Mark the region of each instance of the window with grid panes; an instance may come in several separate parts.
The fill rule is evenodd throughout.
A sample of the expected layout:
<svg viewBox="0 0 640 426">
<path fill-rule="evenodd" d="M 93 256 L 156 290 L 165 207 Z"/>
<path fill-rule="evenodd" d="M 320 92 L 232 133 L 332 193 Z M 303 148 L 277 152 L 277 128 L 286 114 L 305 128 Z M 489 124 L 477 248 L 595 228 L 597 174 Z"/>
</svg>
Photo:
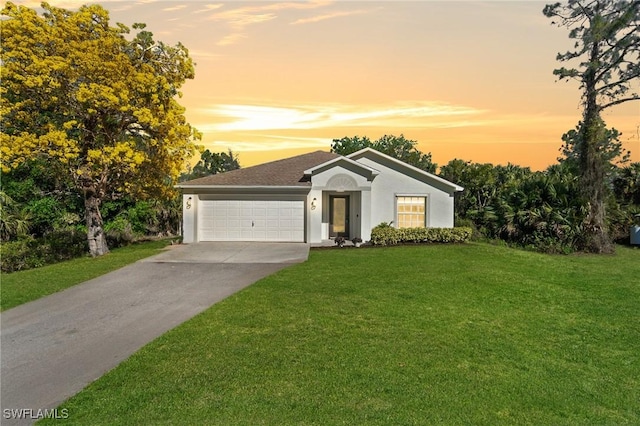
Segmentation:
<svg viewBox="0 0 640 426">
<path fill-rule="evenodd" d="M 426 197 L 414 196 L 397 196 L 397 222 L 398 228 L 425 227 L 426 225 Z"/>
</svg>

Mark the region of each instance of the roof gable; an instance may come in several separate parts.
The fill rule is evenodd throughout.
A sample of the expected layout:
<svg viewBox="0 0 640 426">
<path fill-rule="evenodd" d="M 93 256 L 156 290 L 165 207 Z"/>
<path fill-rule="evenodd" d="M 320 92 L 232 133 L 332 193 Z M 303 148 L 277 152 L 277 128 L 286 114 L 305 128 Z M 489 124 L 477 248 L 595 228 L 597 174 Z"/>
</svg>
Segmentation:
<svg viewBox="0 0 640 426">
<path fill-rule="evenodd" d="M 402 173 L 435 186 L 445 188 L 450 191 L 459 192 L 464 190 L 464 188 L 456 184 L 431 173 L 425 171 L 409 164 L 383 153 L 371 148 L 366 148 L 345 156 L 356 161 L 362 158 L 366 158 L 372 161 L 397 170 Z"/>
<path fill-rule="evenodd" d="M 343 156 L 339 156 L 335 158 L 304 171 L 305 175 L 313 175 L 318 174 L 338 166 L 341 166 L 346 169 L 358 174 L 370 180 L 380 173 L 376 170 L 363 164 Z"/>
</svg>

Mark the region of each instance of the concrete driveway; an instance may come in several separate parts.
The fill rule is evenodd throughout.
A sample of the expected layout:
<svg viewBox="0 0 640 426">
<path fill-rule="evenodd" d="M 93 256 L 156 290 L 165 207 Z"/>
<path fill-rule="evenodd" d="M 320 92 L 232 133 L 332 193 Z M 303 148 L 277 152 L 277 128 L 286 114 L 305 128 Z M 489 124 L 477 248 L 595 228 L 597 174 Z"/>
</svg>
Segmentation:
<svg viewBox="0 0 640 426">
<path fill-rule="evenodd" d="M 52 409 L 116 366 L 145 344 L 223 299 L 260 279 L 294 263 L 305 262 L 310 246 L 300 243 L 199 243 L 187 245 L 173 246 L 160 254 L 74 287 L 1 313 L 1 380 L 0 387 L 2 424 L 32 424 L 37 418 L 38 410 Z M 20 420 L 8 418 L 16 416 L 27 417 Z"/>
</svg>

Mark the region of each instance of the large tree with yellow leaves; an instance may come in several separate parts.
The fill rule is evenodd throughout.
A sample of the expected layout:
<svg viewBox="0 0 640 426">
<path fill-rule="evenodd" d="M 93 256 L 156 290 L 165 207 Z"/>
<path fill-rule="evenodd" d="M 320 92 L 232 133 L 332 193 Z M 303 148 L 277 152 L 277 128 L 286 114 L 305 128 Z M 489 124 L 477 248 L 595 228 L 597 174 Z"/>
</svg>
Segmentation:
<svg viewBox="0 0 640 426">
<path fill-rule="evenodd" d="M 100 209 L 101 202 L 108 197 L 128 194 L 138 197 L 166 197 L 172 195 L 173 187 L 185 163 L 196 151 L 199 133 L 186 122 L 183 108 L 176 99 L 185 80 L 194 78 L 194 66 L 184 45 L 169 46 L 155 41 L 143 24 L 134 24 L 135 36 L 127 38 L 130 29 L 121 24 L 110 26 L 108 12 L 99 5 L 84 6 L 74 12 L 42 3 L 43 13 L 8 2 L 2 12 L 1 74 L 2 79 L 0 107 L 1 139 L 1 167 L 5 172 L 35 158 L 45 158 L 53 168 L 71 176 L 77 190 L 84 196 L 89 248 L 94 257 L 108 252 Z"/>
</svg>

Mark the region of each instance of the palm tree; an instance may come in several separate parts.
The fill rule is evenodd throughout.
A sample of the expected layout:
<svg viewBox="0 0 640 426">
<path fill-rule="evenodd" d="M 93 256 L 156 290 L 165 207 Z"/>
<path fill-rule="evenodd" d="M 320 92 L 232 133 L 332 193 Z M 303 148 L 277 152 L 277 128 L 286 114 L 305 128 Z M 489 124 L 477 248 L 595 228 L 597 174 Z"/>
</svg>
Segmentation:
<svg viewBox="0 0 640 426">
<path fill-rule="evenodd" d="M 8 196 L 5 192 L 0 190 L 0 241 L 6 241 L 24 235 L 29 232 L 30 223 L 30 219 L 29 215 L 26 211 L 18 209 L 17 205 L 12 198 Z"/>
</svg>

